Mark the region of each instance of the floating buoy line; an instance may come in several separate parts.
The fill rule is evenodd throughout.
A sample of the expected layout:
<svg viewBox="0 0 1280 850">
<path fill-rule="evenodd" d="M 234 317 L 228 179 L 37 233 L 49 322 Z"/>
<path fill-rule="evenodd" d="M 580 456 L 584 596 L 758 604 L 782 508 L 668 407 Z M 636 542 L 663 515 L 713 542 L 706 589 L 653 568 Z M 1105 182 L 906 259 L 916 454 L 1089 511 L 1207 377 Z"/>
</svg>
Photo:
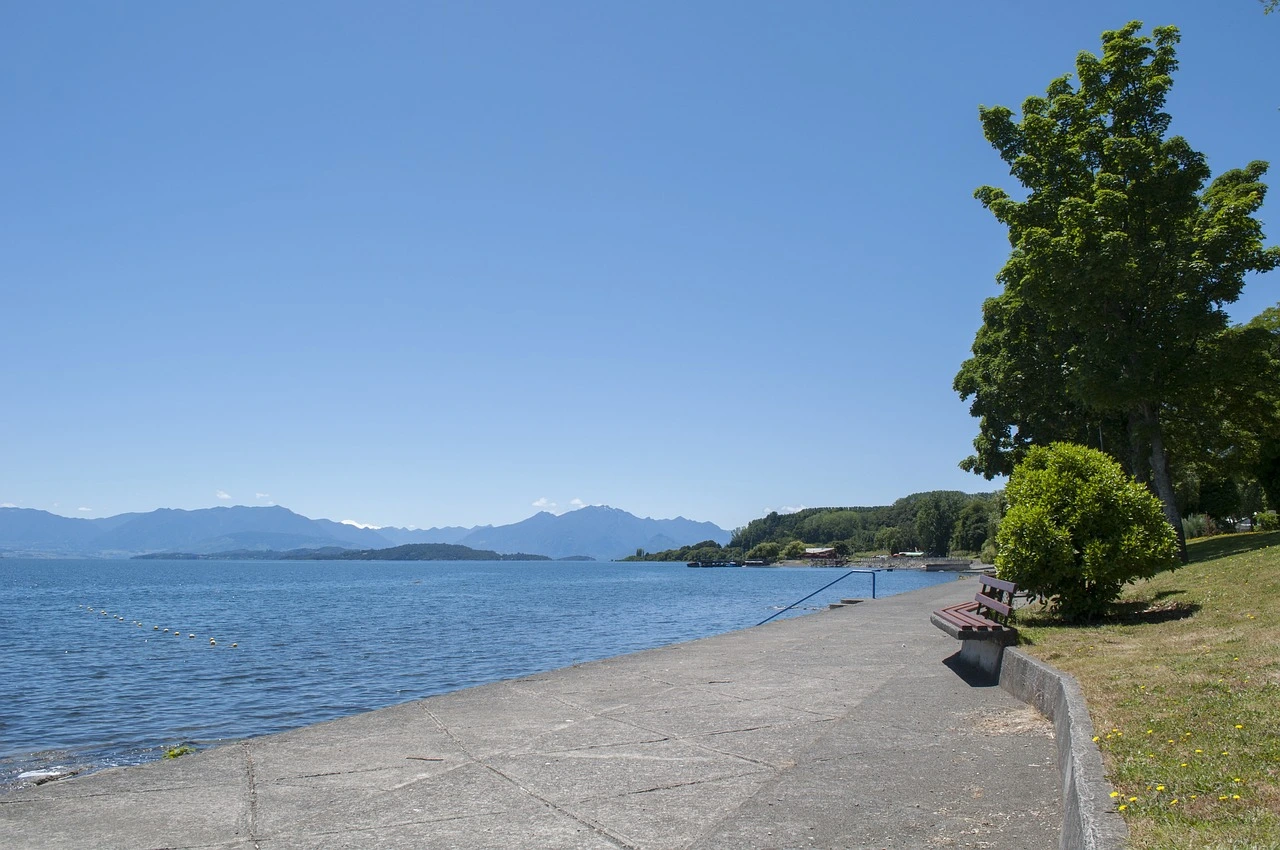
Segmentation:
<svg viewBox="0 0 1280 850">
<path fill-rule="evenodd" d="M 114 619 L 120 622 L 126 622 L 126 618 L 118 614 L 113 614 L 106 609 L 97 609 L 88 605 L 77 605 L 90 613 Z M 157 624 L 152 626 L 152 630 L 164 634 L 172 634 L 179 637 L 183 634 L 181 629 L 164 627 Z M 213 637 L 209 637 L 208 646 L 218 646 L 217 640 Z M 145 628 L 145 624 L 141 621 L 135 620 L 131 623 L 140 628 Z M 198 634 L 189 632 L 187 634 L 188 639 L 195 639 Z M 238 643 L 230 643 L 229 648 L 238 648 Z"/>
</svg>

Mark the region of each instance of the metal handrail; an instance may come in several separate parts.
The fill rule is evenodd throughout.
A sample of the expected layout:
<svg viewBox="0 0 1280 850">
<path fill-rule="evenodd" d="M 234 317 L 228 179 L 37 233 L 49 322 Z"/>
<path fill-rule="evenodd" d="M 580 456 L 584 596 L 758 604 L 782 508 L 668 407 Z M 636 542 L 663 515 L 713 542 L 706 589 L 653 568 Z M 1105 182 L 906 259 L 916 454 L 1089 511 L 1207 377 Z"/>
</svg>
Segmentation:
<svg viewBox="0 0 1280 850">
<path fill-rule="evenodd" d="M 806 596 L 789 605 L 757 624 L 757 626 L 767 623 L 778 616 L 846 578 L 851 575 L 857 573 L 863 573 L 872 575 L 872 591 L 871 598 L 876 599 L 876 583 L 875 574 L 880 570 L 872 569 L 851 569 L 843 575 Z"/>
</svg>

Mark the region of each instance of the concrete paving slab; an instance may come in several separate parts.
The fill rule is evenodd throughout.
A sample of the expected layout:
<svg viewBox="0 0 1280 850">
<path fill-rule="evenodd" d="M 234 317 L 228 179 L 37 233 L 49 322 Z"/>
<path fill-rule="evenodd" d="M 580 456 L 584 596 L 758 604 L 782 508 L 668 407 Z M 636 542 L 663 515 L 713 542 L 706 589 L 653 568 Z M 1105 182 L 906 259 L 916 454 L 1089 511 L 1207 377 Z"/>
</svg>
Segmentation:
<svg viewBox="0 0 1280 850">
<path fill-rule="evenodd" d="M 633 850 L 898 847 L 1055 848 L 1061 819 L 1055 749 L 1048 724 L 1000 688 L 976 686 L 949 666 L 960 647 L 928 622 L 930 610 L 973 596 L 972 582 L 963 581 L 720 636 L 448 694 L 140 767 L 105 771 L 0 796 L 0 848 L 56 848 L 451 848 L 629 848 Z"/>
<path fill-rule="evenodd" d="M 569 807 L 577 816 L 597 824 L 628 846 L 652 848 L 681 848 L 721 819 L 731 816 L 741 801 L 755 794 L 772 777 L 767 772 L 685 784 L 625 795 L 587 800 Z"/>
<path fill-rule="evenodd" d="M 668 739 L 642 745 L 625 745 L 493 759 L 492 765 L 505 775 L 542 799 L 558 804 L 578 802 L 605 795 L 638 794 L 664 788 L 757 773 L 767 770 L 764 765 L 734 756 L 720 753 L 686 741 Z"/>
</svg>

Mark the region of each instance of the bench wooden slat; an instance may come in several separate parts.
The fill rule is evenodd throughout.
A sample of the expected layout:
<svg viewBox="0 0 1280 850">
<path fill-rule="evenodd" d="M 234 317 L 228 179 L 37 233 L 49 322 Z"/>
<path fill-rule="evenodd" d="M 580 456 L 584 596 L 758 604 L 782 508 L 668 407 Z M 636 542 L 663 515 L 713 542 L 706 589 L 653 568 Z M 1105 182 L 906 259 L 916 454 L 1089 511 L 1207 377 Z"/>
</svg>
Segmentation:
<svg viewBox="0 0 1280 850">
<path fill-rule="evenodd" d="M 987 576 L 979 576 L 981 588 L 973 600 L 945 607 L 933 612 L 933 623 L 959 640 L 997 640 L 1006 645 L 1016 640 L 1017 629 L 999 621 L 1013 616 L 1013 600 L 1017 584 Z"/>
<path fill-rule="evenodd" d="M 1004 626 L 981 616 L 977 611 L 974 603 L 964 603 L 942 609 L 936 613 L 963 629 L 969 629 L 978 631 L 1002 629 Z"/>
<path fill-rule="evenodd" d="M 996 612 L 1006 618 L 1011 616 L 1013 612 L 1012 606 L 991 597 L 985 596 L 980 593 L 975 597 L 975 601 L 981 606 Z"/>
<path fill-rule="evenodd" d="M 959 628 L 964 629 L 972 628 L 974 624 L 973 620 L 961 611 L 954 608 L 945 608 L 935 612 L 938 616 Z"/>
<path fill-rule="evenodd" d="M 1012 594 L 1016 591 L 1017 587 L 1015 583 L 989 576 L 979 576 L 980 583 L 986 586 L 995 588 L 1006 593 Z"/>
</svg>

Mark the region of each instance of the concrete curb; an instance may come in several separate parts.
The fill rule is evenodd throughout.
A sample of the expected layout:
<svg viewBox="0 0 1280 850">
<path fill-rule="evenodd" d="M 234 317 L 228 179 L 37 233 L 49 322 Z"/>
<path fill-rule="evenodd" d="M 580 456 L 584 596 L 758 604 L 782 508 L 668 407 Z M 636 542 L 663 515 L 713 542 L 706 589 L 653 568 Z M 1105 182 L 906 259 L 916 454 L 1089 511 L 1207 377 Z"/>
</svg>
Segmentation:
<svg viewBox="0 0 1280 850">
<path fill-rule="evenodd" d="M 1059 845 L 1062 850 L 1123 850 L 1128 844 L 1127 826 L 1113 804 L 1110 795 L 1111 788 L 1105 777 L 1101 755 L 1093 741 L 1094 731 L 1082 690 L 1074 678 L 1016 649 L 1006 648 L 998 680 L 1001 687 L 1023 701 L 1034 706 L 1054 722 L 1059 766 L 1063 791 L 1063 822 Z"/>
</svg>

